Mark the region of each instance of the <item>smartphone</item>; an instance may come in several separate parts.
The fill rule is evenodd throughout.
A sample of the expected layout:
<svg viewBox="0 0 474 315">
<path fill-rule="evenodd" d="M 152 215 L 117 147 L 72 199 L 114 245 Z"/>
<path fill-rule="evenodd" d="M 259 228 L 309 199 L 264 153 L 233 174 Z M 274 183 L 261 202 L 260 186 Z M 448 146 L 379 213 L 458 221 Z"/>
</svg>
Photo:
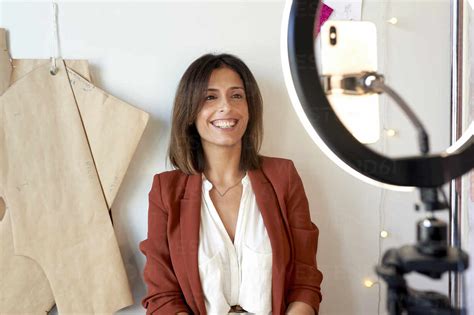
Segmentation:
<svg viewBox="0 0 474 315">
<path fill-rule="evenodd" d="M 377 71 L 377 51 L 376 28 L 374 23 L 366 21 L 345 21 L 329 20 L 321 27 L 320 40 L 320 59 L 321 75 L 327 75 L 340 76 L 348 74 L 359 73 L 363 71 Z M 349 95 L 340 90 L 333 90 L 326 96 L 337 115 L 344 125 L 354 136 L 360 142 L 366 144 L 377 142 L 380 136 L 379 101 L 379 95 L 375 93 L 367 95 Z"/>
</svg>

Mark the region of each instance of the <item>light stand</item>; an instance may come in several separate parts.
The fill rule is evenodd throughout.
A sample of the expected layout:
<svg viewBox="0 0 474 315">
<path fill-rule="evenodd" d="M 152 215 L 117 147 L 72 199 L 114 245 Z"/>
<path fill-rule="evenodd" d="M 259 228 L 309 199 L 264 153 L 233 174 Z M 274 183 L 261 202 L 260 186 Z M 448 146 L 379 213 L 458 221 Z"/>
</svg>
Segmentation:
<svg viewBox="0 0 474 315">
<path fill-rule="evenodd" d="M 383 77 L 375 73 L 356 74 L 339 78 L 323 78 L 322 85 L 317 69 L 314 51 L 313 32 L 320 0 L 288 0 L 283 13 L 281 47 L 282 68 L 287 89 L 294 109 L 310 137 L 331 160 L 351 175 L 369 184 L 388 189 L 410 191 L 416 186 L 420 190 L 422 202 L 427 210 L 432 212 L 446 208 L 447 201 L 443 203 L 438 200 L 437 189 L 446 183 L 470 171 L 474 166 L 474 124 L 470 125 L 458 141 L 440 154 L 429 154 L 428 137 L 421 123 L 407 105 L 396 93 L 383 83 Z M 403 277 L 405 273 L 416 271 L 435 278 L 450 270 L 462 271 L 467 268 L 468 260 L 464 252 L 446 245 L 446 224 L 430 216 L 419 224 L 417 245 L 389 250 L 384 256 L 382 265 L 378 268 L 389 286 L 388 306 L 391 314 L 398 314 L 407 311 L 411 314 L 456 314 L 462 310 L 449 308 L 449 301 L 438 293 L 416 291 L 408 288 Z M 401 158 L 391 158 L 380 154 L 359 142 L 345 127 L 330 104 L 325 93 L 328 89 L 328 83 L 330 88 L 338 84 L 353 92 L 368 91 L 374 93 L 387 92 L 408 116 L 418 130 L 421 155 Z"/>
<path fill-rule="evenodd" d="M 436 211 L 447 210 L 449 206 L 442 188 L 419 188 L 421 200 L 424 205 L 425 210 L 429 211 L 431 215 L 417 222 L 417 244 L 403 246 L 397 249 L 390 249 L 383 255 L 382 264 L 376 267 L 376 272 L 388 285 L 387 308 L 391 315 L 406 314 L 418 315 L 433 314 L 447 315 L 456 314 L 464 314 L 465 310 L 459 309 L 451 306 L 448 297 L 434 291 L 420 291 L 409 288 L 404 278 L 404 274 L 411 272 L 416 272 L 438 280 L 446 271 L 463 272 L 468 266 L 468 255 L 460 249 L 448 246 L 448 228 L 446 223 L 434 217 Z M 345 94 L 354 95 L 360 95 L 386 92 L 404 112 L 417 129 L 419 146 L 422 155 L 427 155 L 429 151 L 429 137 L 422 123 L 401 96 L 384 83 L 384 77 L 374 72 L 364 72 L 353 74 L 349 74 L 342 76 L 322 76 L 322 84 L 326 94 L 330 94 L 334 86 Z M 440 201 L 438 197 L 438 189 L 444 197 L 444 201 Z"/>
</svg>

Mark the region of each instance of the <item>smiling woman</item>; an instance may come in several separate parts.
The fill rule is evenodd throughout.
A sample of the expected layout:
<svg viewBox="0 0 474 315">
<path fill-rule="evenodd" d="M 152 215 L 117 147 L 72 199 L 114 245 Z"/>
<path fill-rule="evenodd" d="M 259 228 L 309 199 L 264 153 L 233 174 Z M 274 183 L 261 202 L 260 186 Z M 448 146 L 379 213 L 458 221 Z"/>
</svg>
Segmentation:
<svg viewBox="0 0 474 315">
<path fill-rule="evenodd" d="M 249 313 L 261 315 L 284 314 L 312 315 L 318 312 L 321 299 L 320 284 L 323 277 L 316 264 L 318 229 L 311 221 L 308 203 L 301 180 L 291 160 L 259 155 L 262 136 L 262 98 L 256 82 L 248 67 L 238 58 L 229 54 L 215 55 L 207 54 L 194 61 L 183 75 L 176 94 L 173 113 L 169 157 L 176 170 L 168 171 L 155 175 L 149 198 L 148 238 L 139 245 L 147 259 L 143 276 L 148 286 L 148 292 L 142 303 L 148 314 L 225 314 Z"/>
</svg>

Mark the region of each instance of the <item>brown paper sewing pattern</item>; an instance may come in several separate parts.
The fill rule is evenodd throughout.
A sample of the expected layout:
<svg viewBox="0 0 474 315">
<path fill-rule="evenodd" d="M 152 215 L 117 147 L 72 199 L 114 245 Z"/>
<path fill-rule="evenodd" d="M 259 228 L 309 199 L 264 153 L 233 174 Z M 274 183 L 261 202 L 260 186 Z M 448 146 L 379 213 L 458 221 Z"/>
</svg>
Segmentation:
<svg viewBox="0 0 474 315">
<path fill-rule="evenodd" d="M 39 264 L 32 259 L 24 256 L 15 255 L 11 225 L 9 213 L 7 212 L 4 218 L 0 223 L 0 273 L 2 276 L 2 281 L 0 281 L 0 314 L 43 314 L 54 306 L 54 297 L 47 278 Z M 47 63 L 47 60 L 13 60 L 12 65 L 14 70 L 11 76 L 12 83 L 36 68 Z M 86 60 L 79 60 L 77 61 L 66 61 L 67 66 L 72 68 L 79 72 L 85 77 L 89 78 L 88 64 Z M 0 132 L 2 132 L 3 124 L 0 124 Z M 0 185 L 0 196 L 2 196 L 1 187 Z M 0 148 L 4 147 L 0 141 Z"/>
<path fill-rule="evenodd" d="M 82 116 L 83 122 L 86 127 L 86 131 L 95 160 L 95 162 L 98 166 L 98 172 L 101 173 L 101 165 L 103 170 L 99 177 L 100 182 L 95 183 L 100 185 L 101 182 L 106 188 L 103 192 L 109 205 L 111 205 L 132 155 L 140 138 L 148 118 L 148 114 L 141 111 L 126 104 L 115 98 L 111 97 L 101 90 L 96 88 L 78 74 L 76 73 L 80 71 L 82 76 L 86 76 L 85 71 L 77 70 L 82 68 L 76 66 L 76 71 L 69 71 L 69 76 L 71 85 L 68 85 L 70 91 L 72 85 L 74 93 L 73 95 L 77 101 L 80 113 L 79 118 Z M 95 296 L 93 291 L 83 290 L 82 295 L 76 296 L 72 299 L 62 292 L 61 286 L 66 286 L 70 289 L 71 283 L 68 284 L 64 281 L 56 281 L 60 279 L 53 279 L 52 287 L 57 289 L 55 296 L 58 307 L 62 313 L 70 310 L 83 312 L 87 310 L 95 313 L 100 312 L 109 312 L 113 309 L 118 307 L 120 308 L 128 305 L 132 303 L 125 275 L 122 275 L 121 283 L 105 281 L 109 284 L 102 284 L 102 288 L 107 285 L 109 289 L 109 293 L 102 296 Z M 123 274 L 123 266 L 121 262 L 121 258 L 117 250 L 107 248 L 114 242 L 116 248 L 115 238 L 113 236 L 113 231 L 103 228 L 108 225 L 110 229 L 110 221 L 105 220 L 105 222 L 103 217 L 102 220 L 97 221 L 97 225 L 96 230 L 93 234 L 97 237 L 97 240 L 92 240 L 93 236 L 88 235 L 87 240 L 80 240 L 80 238 L 74 242 L 75 247 L 77 242 L 83 242 L 82 247 L 79 247 L 79 251 L 89 251 L 91 256 L 89 262 L 90 267 L 98 269 L 94 258 L 102 257 L 103 253 L 92 253 L 95 246 L 96 250 L 100 245 L 110 251 L 106 260 L 109 261 L 108 270 L 122 269 Z M 15 246 L 17 253 L 30 255 L 41 264 L 51 265 L 45 269 L 47 278 L 56 277 L 69 278 L 75 274 L 84 280 L 82 274 L 70 266 L 75 265 L 64 261 L 65 265 L 60 271 L 51 267 L 58 263 L 44 258 L 43 259 L 39 258 L 46 253 L 43 253 L 38 248 L 42 247 L 35 242 L 33 243 L 38 245 L 25 246 L 23 250 L 21 247 Z M 128 140 L 118 143 L 115 141 L 107 141 L 112 139 L 114 126 L 117 130 L 117 122 L 122 122 L 118 126 L 122 128 L 127 126 L 127 122 L 132 129 L 127 129 L 128 131 L 132 130 L 135 132 L 129 133 L 122 138 Z M 94 162 L 91 155 L 91 159 L 84 161 L 83 168 L 83 180 L 88 181 L 87 178 L 93 182 L 94 182 L 93 177 L 97 178 L 97 174 L 93 174 L 95 169 L 93 166 Z M 14 77 L 14 80 L 19 79 L 26 75 L 30 76 L 29 72 L 39 64 L 31 61 L 28 63 L 26 60 L 23 64 L 27 66 L 23 67 L 19 66 L 21 61 L 16 64 L 18 71 Z M 28 233 L 23 229 L 15 229 L 15 227 L 18 223 L 25 224 L 24 218 L 12 218 L 12 222 L 14 233 L 19 240 L 22 240 Z M 67 250 L 64 248 L 58 252 L 62 259 L 66 260 L 77 261 L 78 259 L 74 260 L 74 256 L 72 252 L 66 254 Z M 15 188 L 19 191 L 29 188 L 30 182 L 28 181 L 20 184 Z M 71 228 L 75 232 L 68 231 L 68 227 L 62 230 L 67 235 L 73 235 L 78 233 L 80 229 L 76 228 Z M 109 122 L 104 119 L 96 119 L 99 117 L 106 117 L 109 112 L 118 112 L 115 116 L 111 115 L 112 118 Z M 27 83 L 26 86 L 25 90 L 29 90 L 25 93 L 27 94 L 36 88 L 47 88 L 48 84 L 45 86 L 38 86 L 28 87 Z M 51 296 L 45 293 L 39 300 L 43 300 L 48 304 Z M 108 110 L 103 110 L 99 113 L 96 112 L 94 117 L 94 110 L 97 109 L 96 105 L 100 105 Z M 94 286 L 94 276 L 88 278 L 89 282 L 89 286 Z M 40 70 L 33 70 L 34 74 L 39 77 L 38 79 L 43 80 L 42 75 L 37 74 Z M 65 195 L 75 196 L 76 201 L 78 193 L 75 194 L 68 191 Z M 99 199 L 95 201 L 97 206 L 100 204 L 100 199 L 97 195 L 97 191 L 94 197 Z M 41 193 L 36 192 L 36 198 L 41 199 Z M 21 201 L 19 206 L 28 207 L 28 203 L 24 204 Z M 53 148 L 54 148 L 53 140 L 47 143 Z M 121 271 L 118 275 L 114 273 L 115 279 L 120 278 Z M 40 71 L 44 71 L 47 67 L 47 65 L 43 65 Z M 106 147 L 104 153 L 100 153 L 99 149 Z M 44 280 L 38 279 L 38 284 L 44 284 Z M 62 171 L 57 171 L 58 172 L 54 175 L 59 177 Z M 30 226 L 30 236 L 32 234 L 31 230 L 34 230 L 34 226 Z M 48 245 L 48 251 L 51 252 L 51 248 L 56 247 Z M 40 279 L 41 271 L 35 273 Z M 13 116 L 21 114 L 18 111 L 13 113 Z M 46 228 L 45 230 L 55 230 L 51 225 L 50 228 Z M 56 97 L 56 99 L 61 99 L 61 97 L 65 97 L 65 95 L 60 95 L 60 97 Z M 49 181 L 41 181 L 48 186 Z M 57 217 L 54 221 L 63 223 L 62 220 L 57 220 Z M 127 288 L 121 292 L 120 292 L 120 287 Z M 111 163 L 110 158 L 111 156 L 113 157 L 112 162 L 116 161 L 115 163 Z M 93 219 L 97 216 L 93 210 Z M 66 142 L 63 142 L 64 150 L 66 147 Z M 49 209 L 50 218 L 53 211 Z M 109 133 L 104 133 L 104 129 L 109 131 Z M 26 220 L 30 225 L 32 220 Z M 81 259 L 82 267 L 85 262 Z M 62 270 L 63 275 L 57 274 Z M 107 156 L 107 152 L 114 154 Z M 54 245 L 55 241 L 50 239 L 49 239 Z M 40 291 L 47 293 L 47 289 Z M 69 128 L 72 126 L 66 125 L 63 126 Z M 69 90 L 64 85 L 65 91 Z M 58 111 L 62 106 L 57 106 Z M 47 124 L 45 129 L 50 129 Z M 40 216 L 41 217 L 45 216 L 43 212 Z M 4 233 L 7 229 L 0 230 Z M 30 265 L 35 264 L 30 260 Z M 80 125 L 76 123 L 76 129 Z M 41 126 L 37 123 L 37 129 Z M 8 200 L 9 208 L 12 208 Z M 29 308 L 29 312 L 35 309 Z M 121 116 L 120 113 L 126 113 L 126 116 L 122 114 Z M 103 195 L 102 196 L 102 201 L 105 201 Z M 25 69 L 23 73 L 19 70 Z M 60 155 L 65 153 L 60 151 Z M 43 161 L 45 166 L 47 161 Z M 6 224 L 5 220 L 1 224 Z M 113 150 L 106 151 L 108 148 Z M 42 150 L 38 150 L 36 153 L 40 152 Z M 100 205 L 98 211 L 100 214 Z M 94 300 L 96 300 L 103 300 L 100 302 Z M 87 284 L 82 287 L 86 288 Z M 117 306 L 122 303 L 121 307 Z M 32 68 L 28 69 L 28 65 Z M 64 68 L 64 72 L 66 72 L 66 68 Z M 57 92 L 55 89 L 53 94 Z M 71 97 L 70 93 L 67 97 Z M 72 223 L 72 219 L 68 222 Z M 83 234 L 81 238 L 85 238 Z M 22 256 L 14 256 L 17 258 Z M 40 261 L 44 259 L 44 263 Z M 93 118 L 96 117 L 96 118 L 93 122 Z M 13 208 L 19 207 L 18 206 L 14 206 Z M 14 211 L 12 216 L 15 216 Z M 71 297 L 74 294 L 70 293 Z M 44 315 L 44 308 L 42 308 L 43 312 Z M 93 295 L 92 299 L 89 297 Z M 102 102 L 99 100 L 105 100 Z M 62 199 L 68 199 L 63 197 Z M 6 219 L 10 219 L 8 216 Z M 82 290 L 76 290 L 80 292 Z M 30 126 L 29 129 L 32 131 Z M 71 217 L 74 218 L 73 214 Z M 82 188 L 79 184 L 78 186 Z M 118 287 L 119 291 L 117 292 Z"/>
</svg>

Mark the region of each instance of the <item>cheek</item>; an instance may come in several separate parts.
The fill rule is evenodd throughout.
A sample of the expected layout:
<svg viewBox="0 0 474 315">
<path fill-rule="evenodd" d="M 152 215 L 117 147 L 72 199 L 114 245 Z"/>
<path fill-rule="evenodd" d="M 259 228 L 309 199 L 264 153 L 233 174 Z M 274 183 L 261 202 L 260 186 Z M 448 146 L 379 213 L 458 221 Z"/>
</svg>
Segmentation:
<svg viewBox="0 0 474 315">
<path fill-rule="evenodd" d="M 237 112 L 242 116 L 247 117 L 249 114 L 249 110 L 248 105 L 246 100 L 240 100 L 234 105 Z"/>
<path fill-rule="evenodd" d="M 207 111 L 204 107 L 197 115 L 196 120 L 196 125 L 205 125 L 209 116 L 208 109 Z"/>
</svg>

